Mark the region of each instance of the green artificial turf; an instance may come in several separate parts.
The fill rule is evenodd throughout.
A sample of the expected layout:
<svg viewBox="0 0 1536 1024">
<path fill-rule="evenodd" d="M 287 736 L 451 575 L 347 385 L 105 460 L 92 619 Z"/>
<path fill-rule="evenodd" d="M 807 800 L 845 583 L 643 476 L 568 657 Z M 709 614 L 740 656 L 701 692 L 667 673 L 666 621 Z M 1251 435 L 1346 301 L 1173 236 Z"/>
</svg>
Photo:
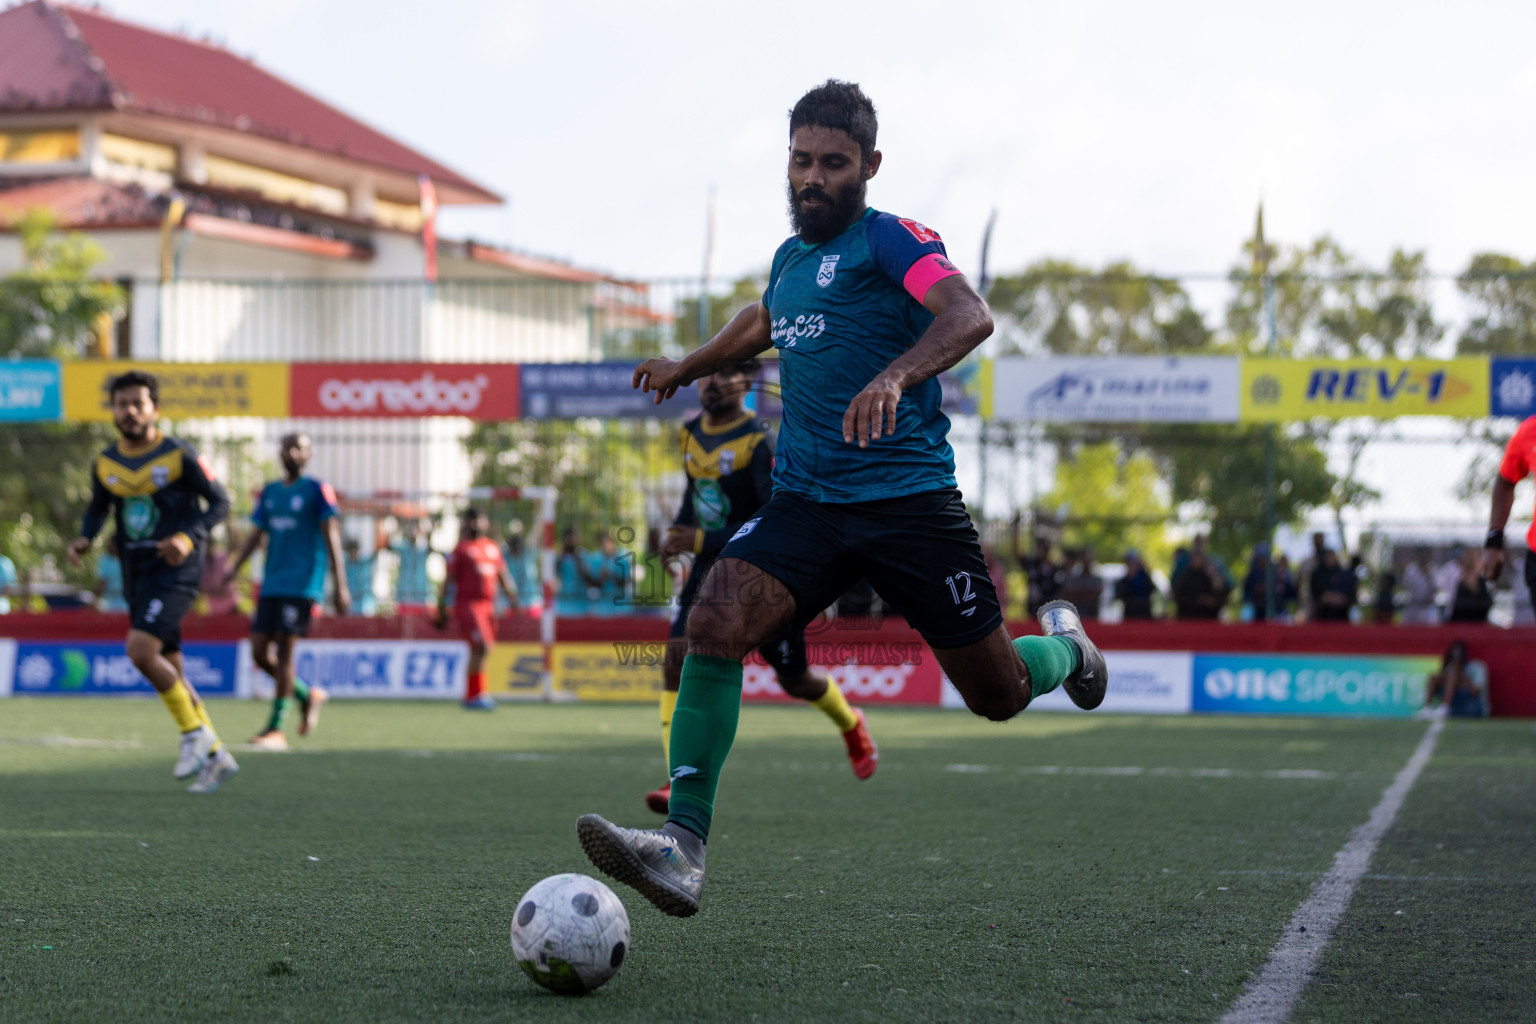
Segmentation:
<svg viewBox="0 0 1536 1024">
<path fill-rule="evenodd" d="M 805 707 L 748 707 L 720 792 L 702 912 L 688 920 L 669 919 L 620 886 L 634 932 L 630 956 L 610 984 L 585 998 L 558 997 L 535 986 L 512 961 L 507 932 L 519 895 L 540 878 L 563 871 L 591 872 L 573 836 L 576 816 L 591 810 L 630 826 L 659 823 L 640 801 L 664 776 L 653 706 L 505 706 L 486 716 L 445 704 L 333 703 L 317 733 L 288 754 L 239 753 L 243 771 L 212 798 L 191 797 L 170 776 L 176 737 L 158 702 L 19 698 L 0 702 L 0 1018 L 9 1020 L 494 1021 L 1211 1021 L 1219 1018 L 1424 734 L 1421 723 L 1029 714 L 998 726 L 960 712 L 873 710 L 869 718 L 883 757 L 872 781 L 855 781 L 830 723 Z M 1452 723 L 1346 917 L 1295 1020 L 1529 1019 L 1535 949 L 1528 927 L 1536 734 L 1530 722 Z M 254 703 L 214 702 L 212 715 L 227 737 L 256 732 L 265 711 Z"/>
</svg>

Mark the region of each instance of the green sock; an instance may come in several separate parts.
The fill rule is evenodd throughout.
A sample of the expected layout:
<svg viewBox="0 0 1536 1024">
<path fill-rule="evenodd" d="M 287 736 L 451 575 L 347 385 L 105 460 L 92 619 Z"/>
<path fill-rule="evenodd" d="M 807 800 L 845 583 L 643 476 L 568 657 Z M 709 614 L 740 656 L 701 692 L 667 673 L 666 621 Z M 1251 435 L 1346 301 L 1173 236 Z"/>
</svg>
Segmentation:
<svg viewBox="0 0 1536 1024">
<path fill-rule="evenodd" d="M 265 732 L 281 731 L 289 707 L 289 698 L 281 697 L 275 697 L 273 703 L 273 707 Z"/>
<path fill-rule="evenodd" d="M 1070 675 L 1080 669 L 1082 662 L 1081 655 L 1076 645 L 1064 636 L 1025 636 L 1012 640 L 1013 645 L 1029 672 L 1031 684 L 1031 700 L 1056 689 Z"/>
<path fill-rule="evenodd" d="M 742 694 L 743 666 L 738 660 L 702 655 L 688 655 L 684 662 L 676 707 L 672 718 L 670 744 L 671 794 L 668 820 L 676 823 L 707 840 L 721 770 L 735 738 Z"/>
<path fill-rule="evenodd" d="M 310 688 L 304 681 L 295 675 L 293 680 L 294 690 L 294 695 L 302 704 L 308 704 L 310 697 Z"/>
</svg>

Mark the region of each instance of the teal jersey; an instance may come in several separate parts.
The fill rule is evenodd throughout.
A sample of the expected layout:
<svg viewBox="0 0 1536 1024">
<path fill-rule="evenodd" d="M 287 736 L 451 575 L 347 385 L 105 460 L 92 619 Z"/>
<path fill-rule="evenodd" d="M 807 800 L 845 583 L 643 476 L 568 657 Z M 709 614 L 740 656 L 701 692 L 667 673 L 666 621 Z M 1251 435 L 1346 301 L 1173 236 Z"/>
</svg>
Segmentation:
<svg viewBox="0 0 1536 1024">
<path fill-rule="evenodd" d="M 336 496 L 330 485 L 302 476 L 291 485 L 281 481 L 272 481 L 262 491 L 251 521 L 267 534 L 267 547 L 261 593 L 263 597 L 300 598 L 319 603 L 324 596 L 327 555 L 323 523 L 340 513 Z"/>
<path fill-rule="evenodd" d="M 428 546 L 420 546 L 403 539 L 388 548 L 399 559 L 396 586 L 396 601 L 403 605 L 424 605 L 430 603 L 432 595 L 427 563 L 433 552 Z"/>
<path fill-rule="evenodd" d="M 773 480 L 775 489 L 785 489 L 817 502 L 852 503 L 906 495 L 956 486 L 953 451 L 947 440 L 949 421 L 941 410 L 941 385 L 936 377 L 905 391 L 898 404 L 896 430 L 863 448 L 843 440 L 843 416 L 854 397 L 885 368 L 914 345 L 935 318 L 921 302 L 934 281 L 959 273 L 947 260 L 940 237 L 922 224 L 872 210 L 841 234 L 819 245 L 809 245 L 792 236 L 776 252 L 763 302 L 770 316 L 773 343 L 778 351 L 783 410 Z"/>
</svg>

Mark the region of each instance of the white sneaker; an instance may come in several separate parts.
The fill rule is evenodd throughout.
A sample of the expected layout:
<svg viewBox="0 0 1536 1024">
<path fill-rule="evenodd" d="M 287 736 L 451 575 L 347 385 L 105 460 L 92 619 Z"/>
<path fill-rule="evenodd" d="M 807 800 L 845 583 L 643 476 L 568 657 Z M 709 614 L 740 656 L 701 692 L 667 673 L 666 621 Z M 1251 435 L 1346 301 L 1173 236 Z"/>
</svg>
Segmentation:
<svg viewBox="0 0 1536 1024">
<path fill-rule="evenodd" d="M 196 781 L 186 791 L 193 794 L 207 794 L 215 791 L 226 781 L 238 772 L 239 767 L 234 758 L 227 748 L 222 747 L 219 751 L 211 756 L 206 762 L 199 773 Z"/>
<path fill-rule="evenodd" d="M 173 771 L 173 777 L 177 779 L 187 778 L 198 772 L 208 760 L 209 752 L 217 741 L 213 731 L 204 726 L 182 734 L 179 756 Z"/>
</svg>

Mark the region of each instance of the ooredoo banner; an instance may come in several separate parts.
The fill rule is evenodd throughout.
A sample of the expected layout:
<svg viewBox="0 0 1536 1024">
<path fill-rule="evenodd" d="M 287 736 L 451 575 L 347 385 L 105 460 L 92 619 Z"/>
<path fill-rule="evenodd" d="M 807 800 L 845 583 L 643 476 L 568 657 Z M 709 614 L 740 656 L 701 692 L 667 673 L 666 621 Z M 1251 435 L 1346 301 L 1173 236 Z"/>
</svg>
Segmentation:
<svg viewBox="0 0 1536 1024">
<path fill-rule="evenodd" d="M 512 364 L 376 363 L 299 363 L 291 365 L 290 401 L 291 415 L 298 417 L 344 418 L 412 418 L 452 416 L 501 421 L 518 419 L 520 410 L 520 367 Z"/>
</svg>

